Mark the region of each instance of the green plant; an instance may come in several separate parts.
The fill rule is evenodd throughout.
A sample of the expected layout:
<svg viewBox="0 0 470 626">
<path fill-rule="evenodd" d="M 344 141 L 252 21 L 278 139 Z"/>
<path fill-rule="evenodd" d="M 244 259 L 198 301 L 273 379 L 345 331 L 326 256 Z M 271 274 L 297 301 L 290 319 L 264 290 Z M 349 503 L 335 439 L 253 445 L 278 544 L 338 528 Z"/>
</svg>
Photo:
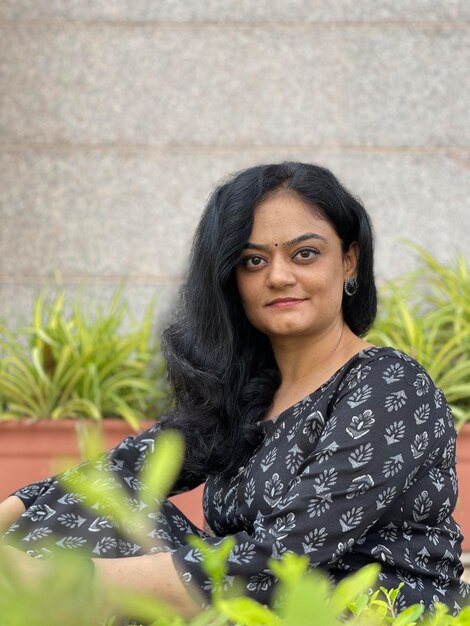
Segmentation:
<svg viewBox="0 0 470 626">
<path fill-rule="evenodd" d="M 413 249 L 419 254 L 420 263 L 417 270 L 406 274 L 386 284 L 379 294 L 379 315 L 367 337 L 369 342 L 392 346 L 413 356 L 427 369 L 430 375 L 447 397 L 458 427 L 470 418 L 470 280 L 469 269 L 462 254 L 457 257 L 454 265 L 442 265 L 434 256 L 414 244 Z"/>
<path fill-rule="evenodd" d="M 86 418 L 100 420 L 105 417 L 122 417 L 135 429 L 141 420 L 148 417 L 156 402 L 164 402 L 167 395 L 164 385 L 165 366 L 159 352 L 159 344 L 152 331 L 153 304 L 149 307 L 140 325 L 135 322 L 130 330 L 122 330 L 123 322 L 130 323 L 129 312 L 118 290 L 106 312 L 99 308 L 93 313 L 76 304 L 68 316 L 65 311 L 64 295 L 61 291 L 53 302 L 49 302 L 41 295 L 35 302 L 32 324 L 15 332 L 8 330 L 5 325 L 0 324 L 0 398 L 3 408 L 0 414 L 0 419 L 37 419 Z"/>
</svg>

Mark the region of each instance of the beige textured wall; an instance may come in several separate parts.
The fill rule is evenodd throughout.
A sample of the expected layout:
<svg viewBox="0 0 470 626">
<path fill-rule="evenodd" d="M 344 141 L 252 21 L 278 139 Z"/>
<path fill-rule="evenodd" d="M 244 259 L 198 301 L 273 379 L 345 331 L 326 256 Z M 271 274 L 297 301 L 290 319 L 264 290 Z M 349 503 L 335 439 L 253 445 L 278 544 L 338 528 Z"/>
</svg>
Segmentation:
<svg viewBox="0 0 470 626">
<path fill-rule="evenodd" d="M 119 283 L 126 282 L 126 295 L 137 314 L 158 293 L 161 316 L 170 306 L 183 272 L 193 230 L 210 189 L 224 174 L 255 163 L 291 159 L 315 162 L 329 166 L 364 201 L 374 221 L 377 238 L 377 273 L 380 281 L 412 266 L 413 256 L 400 242 L 405 237 L 424 245 L 445 262 L 460 248 L 470 259 L 470 140 L 468 79 L 470 72 L 470 3 L 465 0 L 232 0 L 225 2 L 214 0 L 0 0 L 0 317 L 13 324 L 27 319 L 34 296 L 60 272 L 68 294 L 80 291 L 105 302 Z"/>
</svg>

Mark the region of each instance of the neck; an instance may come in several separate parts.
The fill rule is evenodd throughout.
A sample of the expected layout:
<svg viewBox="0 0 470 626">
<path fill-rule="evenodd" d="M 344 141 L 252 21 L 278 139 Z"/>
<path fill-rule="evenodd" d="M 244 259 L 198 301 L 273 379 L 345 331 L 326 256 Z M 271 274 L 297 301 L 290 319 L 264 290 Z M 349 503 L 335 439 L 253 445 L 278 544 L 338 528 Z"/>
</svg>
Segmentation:
<svg viewBox="0 0 470 626">
<path fill-rule="evenodd" d="M 281 387 L 301 387 L 303 383 L 325 378 L 325 380 L 355 354 L 369 345 L 353 333 L 342 320 L 337 326 L 327 329 L 322 335 L 311 338 L 301 337 L 291 337 L 277 338 L 272 341 L 272 348 L 281 376 Z"/>
</svg>

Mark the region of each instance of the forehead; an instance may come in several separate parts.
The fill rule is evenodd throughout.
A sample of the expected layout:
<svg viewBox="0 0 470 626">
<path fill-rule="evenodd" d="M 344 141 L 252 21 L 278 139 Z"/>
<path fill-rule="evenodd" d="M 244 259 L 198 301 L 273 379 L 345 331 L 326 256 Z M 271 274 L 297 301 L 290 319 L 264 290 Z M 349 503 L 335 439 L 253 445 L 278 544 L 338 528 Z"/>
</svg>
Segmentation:
<svg viewBox="0 0 470 626">
<path fill-rule="evenodd" d="M 264 240 L 274 238 L 287 241 L 307 232 L 312 232 L 322 235 L 328 239 L 339 239 L 332 225 L 322 217 L 320 210 L 317 212 L 294 195 L 280 192 L 263 200 L 255 209 L 253 226 L 250 236 L 250 241 L 255 241 L 260 243 Z"/>
</svg>

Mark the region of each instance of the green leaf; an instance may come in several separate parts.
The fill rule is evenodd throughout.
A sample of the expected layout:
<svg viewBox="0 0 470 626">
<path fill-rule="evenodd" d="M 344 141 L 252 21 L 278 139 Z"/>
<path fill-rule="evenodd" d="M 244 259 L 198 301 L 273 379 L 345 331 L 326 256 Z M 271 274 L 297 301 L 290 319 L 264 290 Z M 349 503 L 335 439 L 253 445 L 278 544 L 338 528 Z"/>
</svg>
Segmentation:
<svg viewBox="0 0 470 626">
<path fill-rule="evenodd" d="M 74 398 L 53 410 L 51 415 L 52 419 L 58 419 L 66 417 L 84 417 L 98 420 L 102 418 L 100 411 L 93 402 L 84 398 Z"/>
<path fill-rule="evenodd" d="M 279 619 L 271 610 L 248 597 L 240 597 L 231 599 L 218 601 L 217 608 L 228 618 L 234 622 L 243 623 L 243 626 L 274 626 L 280 624 Z"/>
<path fill-rule="evenodd" d="M 182 437 L 177 431 L 169 430 L 163 430 L 156 439 L 154 451 L 147 456 L 146 463 L 141 474 L 142 481 L 146 484 L 148 488 L 142 495 L 142 501 L 151 507 L 155 505 L 155 500 L 161 499 L 167 496 L 171 488 L 179 474 L 182 466 L 184 454 L 184 443 Z"/>
<path fill-rule="evenodd" d="M 134 430 L 138 430 L 139 426 L 139 421 L 138 416 L 136 411 L 132 408 L 121 398 L 115 394 L 108 394 L 108 398 L 112 403 L 115 409 L 115 413 L 123 417 L 130 425 Z"/>
<path fill-rule="evenodd" d="M 230 536 L 225 537 L 216 547 L 209 544 L 201 538 L 195 535 L 188 536 L 188 543 L 195 548 L 200 551 L 204 558 L 201 564 L 203 569 L 213 581 L 214 585 L 213 597 L 217 600 L 220 595 L 217 588 L 220 584 L 227 570 L 227 560 L 231 551 L 235 545 L 235 541 L 234 537 Z"/>
<path fill-rule="evenodd" d="M 354 600 L 349 603 L 347 607 L 355 616 L 360 615 L 367 606 L 369 602 L 369 597 L 365 594 L 361 594 Z"/>
<path fill-rule="evenodd" d="M 374 587 L 377 581 L 380 570 L 380 565 L 372 563 L 362 568 L 355 573 L 345 578 L 338 583 L 331 597 L 331 609 L 333 614 L 337 615 L 343 612 L 354 599 L 369 589 Z"/>
<path fill-rule="evenodd" d="M 312 624 L 321 624 L 327 626 L 333 626 L 337 623 L 331 606 L 328 602 L 328 598 L 330 591 L 330 586 L 328 581 L 324 577 L 317 573 L 312 573 L 305 576 L 293 587 L 289 588 L 288 592 L 284 598 L 278 612 L 282 619 L 283 626 L 312 626 Z M 282 597 L 284 584 L 277 591 Z"/>
<path fill-rule="evenodd" d="M 470 606 L 465 606 L 461 611 L 458 616 L 457 615 L 454 619 L 455 623 L 451 625 L 454 626 L 470 626 Z"/>
<path fill-rule="evenodd" d="M 44 370 L 42 360 L 42 355 L 40 349 L 35 346 L 32 350 L 31 355 L 34 366 L 40 380 L 48 386 L 52 383 L 51 382 Z"/>
<path fill-rule="evenodd" d="M 413 626 L 423 613 L 425 608 L 420 604 L 416 604 L 409 607 L 400 613 L 392 622 L 392 626 L 404 626 L 408 625 Z"/>
<path fill-rule="evenodd" d="M 309 563 L 309 559 L 307 555 L 298 555 L 290 553 L 285 554 L 281 560 L 270 559 L 269 564 L 270 568 L 278 578 L 287 587 L 295 586 L 302 578 L 306 574 Z"/>
</svg>

